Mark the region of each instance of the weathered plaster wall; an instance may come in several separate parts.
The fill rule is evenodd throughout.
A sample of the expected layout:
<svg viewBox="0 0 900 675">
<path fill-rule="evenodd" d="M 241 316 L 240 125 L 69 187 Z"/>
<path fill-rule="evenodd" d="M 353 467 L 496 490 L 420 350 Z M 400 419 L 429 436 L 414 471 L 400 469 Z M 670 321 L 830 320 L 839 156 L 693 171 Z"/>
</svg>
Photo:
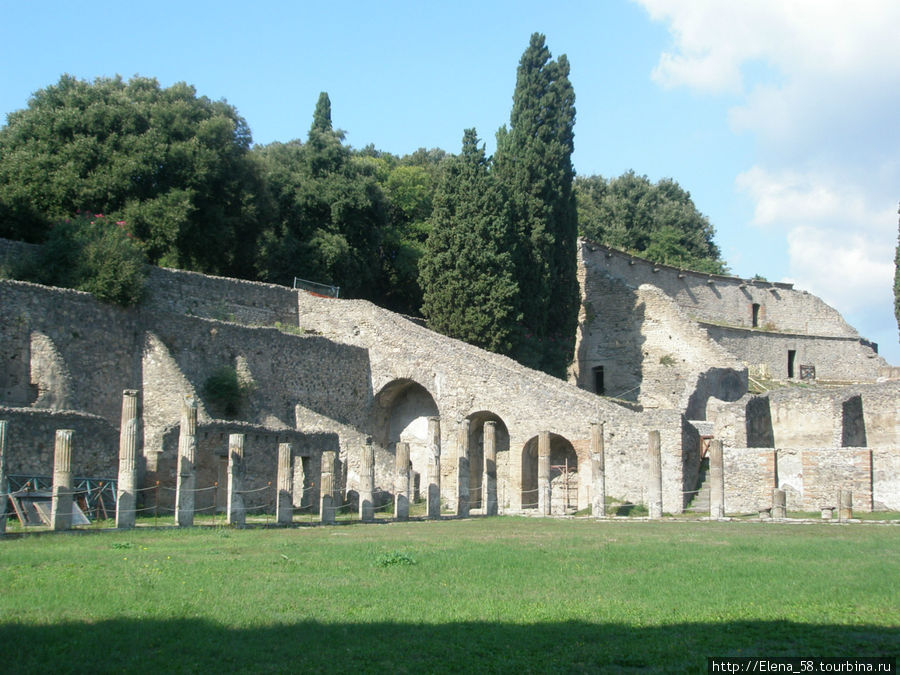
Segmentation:
<svg viewBox="0 0 900 675">
<path fill-rule="evenodd" d="M 741 361 L 749 365 L 753 375 L 778 379 L 789 379 L 789 352 L 793 352 L 792 379 L 800 379 L 800 366 L 814 365 L 816 379 L 842 381 L 874 381 L 886 363 L 866 342 L 857 337 L 839 337 L 792 334 L 727 327 L 710 324 L 702 324 L 712 338 Z"/>
<path fill-rule="evenodd" d="M 570 372 L 570 381 L 587 390 L 596 391 L 597 369 L 602 367 L 605 395 L 637 401 L 644 407 L 680 409 L 691 419 L 704 419 L 707 399 L 712 396 L 724 400 L 736 400 L 747 390 L 747 368 L 711 339 L 703 329 L 687 315 L 681 307 L 661 290 L 647 283 L 635 287 L 601 269 L 607 262 L 606 252 L 582 245 L 579 266 L 579 277 L 583 298 L 576 344 L 576 359 Z"/>
<path fill-rule="evenodd" d="M 697 320 L 753 328 L 753 304 L 759 305 L 757 324 L 777 330 L 803 334 L 858 337 L 856 331 L 846 323 L 837 311 L 806 291 L 793 289 L 792 284 L 775 283 L 687 271 L 652 262 L 614 249 L 582 240 L 582 256 L 590 254 L 593 271 L 602 271 L 635 287 L 646 283 L 661 289 Z"/>
</svg>

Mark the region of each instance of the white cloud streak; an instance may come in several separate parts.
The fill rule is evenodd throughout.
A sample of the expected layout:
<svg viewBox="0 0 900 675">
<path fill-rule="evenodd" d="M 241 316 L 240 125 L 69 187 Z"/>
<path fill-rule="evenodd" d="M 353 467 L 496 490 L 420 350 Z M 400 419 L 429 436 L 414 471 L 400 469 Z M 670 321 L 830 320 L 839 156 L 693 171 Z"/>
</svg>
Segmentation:
<svg viewBox="0 0 900 675">
<path fill-rule="evenodd" d="M 673 46 L 662 53 L 651 77 L 664 88 L 684 87 L 708 95 L 727 95 L 737 102 L 728 115 L 734 132 L 752 134 L 757 152 L 754 164 L 735 177 L 736 189 L 753 200 L 752 225 L 784 233 L 790 268 L 784 276 L 848 313 L 871 312 L 886 324 L 893 321 L 891 292 L 897 231 L 897 201 L 900 197 L 900 127 L 895 118 L 900 105 L 900 3 L 895 0 L 727 0 L 637 0 L 653 19 L 668 24 Z"/>
</svg>

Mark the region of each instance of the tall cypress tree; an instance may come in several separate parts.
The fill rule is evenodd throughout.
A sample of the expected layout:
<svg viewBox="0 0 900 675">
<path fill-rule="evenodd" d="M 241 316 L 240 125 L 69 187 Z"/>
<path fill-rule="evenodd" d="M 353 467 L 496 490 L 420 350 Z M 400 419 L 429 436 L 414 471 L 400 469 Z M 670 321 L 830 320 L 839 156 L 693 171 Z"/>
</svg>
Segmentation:
<svg viewBox="0 0 900 675">
<path fill-rule="evenodd" d="M 423 312 L 431 329 L 492 351 L 509 354 L 515 343 L 518 330 L 518 287 L 514 275 L 514 243 L 502 200 L 498 195 L 483 147 L 479 148 L 475 129 L 464 131 L 462 154 L 446 161 L 434 199 L 430 233 L 426 242 L 426 252 L 420 263 L 420 284 L 423 290 Z"/>
<path fill-rule="evenodd" d="M 569 79 L 569 64 L 565 55 L 553 61 L 543 35 L 534 33 L 519 63 L 509 128 L 498 130 L 495 169 L 504 190 L 515 225 L 517 238 L 516 275 L 520 288 L 523 333 L 513 355 L 524 364 L 564 378 L 572 357 L 580 298 L 576 274 L 577 216 L 573 186 L 574 172 L 571 161 L 574 144 L 574 91 Z"/>
</svg>

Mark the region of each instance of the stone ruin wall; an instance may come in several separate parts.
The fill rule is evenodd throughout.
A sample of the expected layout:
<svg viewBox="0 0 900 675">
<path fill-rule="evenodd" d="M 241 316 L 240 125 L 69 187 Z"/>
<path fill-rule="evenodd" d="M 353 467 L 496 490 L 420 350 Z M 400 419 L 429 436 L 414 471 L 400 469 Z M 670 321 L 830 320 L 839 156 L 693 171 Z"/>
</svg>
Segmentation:
<svg viewBox="0 0 900 675">
<path fill-rule="evenodd" d="M 711 337 L 741 361 L 750 365 L 752 376 L 775 379 L 788 379 L 788 352 L 794 351 L 792 379 L 799 380 L 801 365 L 811 365 L 815 367 L 816 380 L 850 381 L 875 381 L 887 365 L 886 361 L 857 337 L 835 337 L 754 331 L 707 324 L 703 324 Z"/>
<path fill-rule="evenodd" d="M 51 463 L 39 453 L 21 460 L 20 448 L 52 447 L 52 433 L 32 423 L 36 416 L 51 426 L 62 410 L 82 412 L 100 432 L 93 434 L 99 450 L 78 458 L 78 441 L 89 432 L 76 433 L 76 471 L 97 477 L 115 475 L 122 390 L 139 389 L 142 393 L 145 481 L 170 474 L 182 395 L 193 394 L 199 399 L 199 427 L 203 433 L 228 424 L 204 397 L 203 382 L 215 368 L 229 364 L 254 385 L 240 419 L 269 439 L 261 457 L 273 453 L 277 437 L 298 433 L 329 442 L 309 450 L 312 462 L 337 439 L 344 465 L 341 484 L 348 491 L 358 479 L 359 450 L 372 431 L 375 397 L 390 381 L 416 381 L 434 397 L 442 423 L 442 465 L 445 471 L 455 462 L 457 421 L 480 411 L 490 411 L 509 429 L 509 450 L 500 459 L 507 505 L 514 510 L 522 500 L 517 491 L 522 469 L 522 447 L 544 428 L 567 439 L 578 454 L 579 506 L 589 504 L 590 464 L 586 455 L 590 421 L 600 419 L 607 423 L 607 493 L 619 499 L 637 501 L 645 491 L 647 433 L 654 428 L 662 431 L 665 468 L 664 510 L 677 513 L 683 504 L 682 491 L 691 488 L 693 440 L 687 439 L 678 411 L 637 412 L 604 400 L 545 375 L 524 369 L 510 360 L 443 337 L 365 302 L 322 299 L 275 286 L 154 269 L 148 283 L 148 300 L 139 308 L 126 310 L 99 304 L 89 294 L 13 281 L 0 281 L 0 305 L 9 319 L 0 328 L 0 403 L 10 412 L 11 470 L 18 461 L 26 470 L 49 474 Z M 322 334 L 295 335 L 269 327 L 241 325 L 217 319 L 225 308 L 228 318 L 254 323 L 291 320 Z M 379 449 L 379 486 L 390 487 L 391 446 Z M 200 451 L 211 457 L 224 448 L 207 448 Z M 248 462 L 256 450 L 248 443 Z M 444 496 L 454 487 L 448 479 Z"/>
<path fill-rule="evenodd" d="M 602 271 L 635 287 L 645 283 L 655 286 L 671 297 L 696 320 L 747 328 L 752 328 L 752 304 L 759 304 L 758 327 L 780 331 L 826 336 L 858 337 L 857 333 L 836 310 L 806 291 L 794 289 L 792 284 L 742 279 L 735 277 L 702 273 L 684 270 L 649 261 L 618 250 L 581 240 L 581 255 L 590 260 L 592 271 Z"/>
<path fill-rule="evenodd" d="M 600 269 L 607 259 L 604 251 L 592 251 L 586 243 L 581 250 L 579 277 L 583 298 L 576 344 L 576 359 L 570 374 L 570 381 L 587 390 L 594 391 L 594 368 L 602 366 L 606 395 L 636 401 L 646 408 L 671 408 L 685 411 L 690 419 L 705 419 L 706 401 L 710 396 L 724 400 L 736 400 L 747 390 L 747 369 L 742 363 L 711 339 L 706 332 L 685 313 L 684 309 L 658 288 L 646 283 L 636 288 Z"/>
<path fill-rule="evenodd" d="M 691 319 L 700 322 L 711 337 L 741 362 L 748 364 L 757 376 L 770 376 L 777 379 L 787 379 L 787 350 L 796 350 L 794 379 L 799 377 L 799 365 L 816 365 L 818 378 L 848 381 L 874 381 L 889 364 L 841 317 L 840 313 L 809 292 L 794 289 L 791 284 L 775 283 L 687 271 L 655 263 L 620 251 L 581 240 L 580 261 L 587 269 L 587 279 L 604 274 L 620 280 L 633 289 L 649 283 L 673 299 Z M 755 327 L 753 306 L 758 305 Z"/>
<path fill-rule="evenodd" d="M 863 511 L 900 509 L 900 382 L 892 382 L 820 390 L 802 389 L 782 389 L 760 396 L 748 396 L 738 402 L 716 404 L 714 435 L 725 443 L 726 509 L 730 512 L 754 512 L 759 505 L 771 502 L 771 490 L 777 487 L 785 490 L 788 510 L 816 511 L 823 505 L 836 506 L 838 490 L 852 490 L 854 509 Z"/>
</svg>

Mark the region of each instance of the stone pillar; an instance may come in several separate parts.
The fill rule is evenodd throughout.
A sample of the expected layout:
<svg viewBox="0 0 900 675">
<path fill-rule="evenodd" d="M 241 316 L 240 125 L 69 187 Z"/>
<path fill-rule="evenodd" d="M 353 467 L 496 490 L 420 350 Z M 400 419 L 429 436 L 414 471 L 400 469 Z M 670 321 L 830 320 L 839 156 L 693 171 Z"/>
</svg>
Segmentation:
<svg viewBox="0 0 900 675">
<path fill-rule="evenodd" d="M 320 491 L 320 518 L 322 523 L 334 524 L 335 520 L 334 491 L 334 481 L 335 451 L 325 451 L 322 453 L 321 468 Z"/>
<path fill-rule="evenodd" d="M 197 402 L 193 396 L 183 396 L 182 409 L 179 438 L 177 466 L 177 478 L 175 502 L 176 525 L 183 527 L 193 526 L 195 504 L 195 467 L 197 443 L 196 436 L 197 414 Z"/>
<path fill-rule="evenodd" d="M 70 529 L 72 525 L 73 499 L 73 476 L 71 466 L 71 459 L 73 430 L 56 430 L 55 443 L 51 511 L 51 527 L 55 530 L 63 530 Z"/>
<path fill-rule="evenodd" d="M 427 439 L 429 451 L 427 474 L 427 518 L 440 518 L 441 472 L 440 422 L 440 417 L 428 417 L 428 434 Z"/>
<path fill-rule="evenodd" d="M 124 390 L 122 400 L 122 409 L 120 433 L 119 458 L 116 506 L 116 528 L 134 528 L 135 522 L 137 469 L 136 462 L 138 439 L 138 390 Z"/>
<path fill-rule="evenodd" d="M 5 535 L 7 521 L 6 514 L 8 499 L 8 477 L 6 469 L 6 453 L 8 422 L 5 420 L 0 420 L 0 536 Z"/>
<path fill-rule="evenodd" d="M 290 525 L 293 521 L 293 475 L 291 463 L 292 455 L 292 447 L 290 443 L 278 443 L 277 472 L 276 521 L 278 525 Z"/>
<path fill-rule="evenodd" d="M 649 431 L 648 476 L 648 509 L 650 518 L 655 519 L 661 518 L 663 510 L 662 505 L 662 478 L 661 455 L 661 445 L 660 434 L 659 430 Z"/>
<path fill-rule="evenodd" d="M 848 520 L 852 518 L 852 491 L 848 490 L 841 490 L 839 493 L 839 498 L 838 502 L 839 508 L 839 520 Z"/>
<path fill-rule="evenodd" d="M 784 490 L 778 489 L 773 489 L 772 519 L 784 519 L 786 516 L 786 494 Z"/>
<path fill-rule="evenodd" d="M 470 420 L 464 419 L 459 422 L 457 444 L 457 505 L 456 514 L 460 517 L 468 517 L 470 506 L 469 470 L 469 444 Z"/>
<path fill-rule="evenodd" d="M 590 451 L 592 470 L 592 486 L 591 497 L 592 515 L 597 518 L 606 517 L 605 467 L 604 422 L 591 422 Z"/>
<path fill-rule="evenodd" d="M 721 519 L 725 518 L 724 487 L 723 444 L 721 440 L 717 439 L 713 439 L 710 443 L 709 450 L 709 466 L 710 488 L 709 504 L 710 506 L 710 517 L 714 519 Z"/>
<path fill-rule="evenodd" d="M 394 484 L 395 498 L 395 507 L 394 511 L 396 520 L 408 520 L 409 516 L 409 506 L 411 482 L 410 469 L 410 452 L 408 443 L 404 442 L 397 442 L 395 449 L 395 480 Z"/>
<path fill-rule="evenodd" d="M 497 475 L 496 427 L 496 421 L 485 421 L 483 428 L 483 451 L 484 465 L 482 481 L 482 513 L 487 516 L 498 516 Z"/>
<path fill-rule="evenodd" d="M 371 438 L 367 438 L 362 451 L 361 460 L 360 478 L 359 499 L 359 512 L 360 520 L 364 522 L 372 522 L 374 519 L 374 501 L 375 467 L 374 449 Z"/>
<path fill-rule="evenodd" d="M 227 510 L 226 519 L 228 524 L 241 528 L 245 526 L 246 512 L 244 500 L 242 492 L 244 488 L 243 482 L 244 474 L 244 434 L 229 434 L 228 453 L 227 498 Z"/>
<path fill-rule="evenodd" d="M 538 437 L 538 474 L 537 478 L 538 488 L 538 510 L 541 515 L 550 515 L 551 511 L 550 457 L 550 435 L 549 431 L 541 431 Z"/>
</svg>

